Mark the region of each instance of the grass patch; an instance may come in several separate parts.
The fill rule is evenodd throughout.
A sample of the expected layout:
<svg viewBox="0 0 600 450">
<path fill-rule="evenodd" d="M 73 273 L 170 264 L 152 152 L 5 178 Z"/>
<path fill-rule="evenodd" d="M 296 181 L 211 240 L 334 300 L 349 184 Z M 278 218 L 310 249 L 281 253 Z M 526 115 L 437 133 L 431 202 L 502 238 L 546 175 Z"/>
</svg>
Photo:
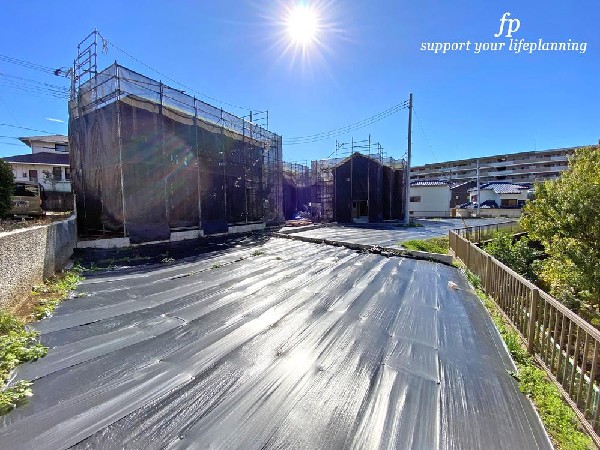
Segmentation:
<svg viewBox="0 0 600 450">
<path fill-rule="evenodd" d="M 448 236 L 438 237 L 422 240 L 411 240 L 397 244 L 409 250 L 419 251 L 423 251 L 431 253 L 446 254 L 449 248 L 449 238 Z"/>
<path fill-rule="evenodd" d="M 476 293 L 488 311 L 493 321 L 504 341 L 518 369 L 518 373 L 512 374 L 518 382 L 520 390 L 532 400 L 555 447 L 559 450 L 587 450 L 596 448 L 589 436 L 582 430 L 576 415 L 562 397 L 560 392 L 544 371 L 527 352 L 519 334 L 506 321 L 495 302 L 483 291 L 479 277 L 467 270 L 465 272 L 468 279 L 475 289 Z"/>
<path fill-rule="evenodd" d="M 54 277 L 48 280 L 42 286 L 34 286 L 32 293 L 37 300 L 36 304 L 33 308 L 32 317 L 39 320 L 51 316 L 58 305 L 75 287 L 83 278 L 77 270 L 72 270 L 66 272 L 60 276 Z"/>
<path fill-rule="evenodd" d="M 4 415 L 23 403 L 32 395 L 31 382 L 24 380 L 18 382 L 7 388 L 6 384 L 12 371 L 21 363 L 35 360 L 45 356 L 48 348 L 39 343 L 38 338 L 39 332 L 26 330 L 26 321 L 7 311 L 0 309 L 0 415 Z M 27 317 L 27 321 L 44 318 L 52 315 L 56 307 L 70 292 L 82 278 L 78 270 L 71 270 L 59 276 L 49 279 L 42 285 L 33 287 L 29 303 L 25 307 L 27 313 L 20 312 L 22 317 Z M 35 303 L 30 311 L 31 300 Z"/>
<path fill-rule="evenodd" d="M 27 381 L 21 381 L 9 388 L 4 388 L 12 370 L 18 365 L 23 362 L 36 360 L 46 355 L 48 349 L 40 344 L 37 339 L 38 333 L 34 331 L 27 331 L 25 327 L 25 322 L 10 313 L 0 310 L 0 382 L 3 388 L 0 392 L 0 415 L 5 414 L 26 401 L 27 397 L 32 395 L 31 387 L 31 382 Z"/>
<path fill-rule="evenodd" d="M 261 250 L 254 250 L 256 251 L 252 252 L 251 256 L 254 257 L 263 255 L 265 252 Z"/>
</svg>

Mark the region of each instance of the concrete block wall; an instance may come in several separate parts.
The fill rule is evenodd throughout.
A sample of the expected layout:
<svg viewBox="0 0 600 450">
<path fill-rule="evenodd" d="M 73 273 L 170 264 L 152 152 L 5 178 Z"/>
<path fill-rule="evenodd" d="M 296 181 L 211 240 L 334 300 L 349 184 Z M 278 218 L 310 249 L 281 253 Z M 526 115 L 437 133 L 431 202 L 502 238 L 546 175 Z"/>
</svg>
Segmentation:
<svg viewBox="0 0 600 450">
<path fill-rule="evenodd" d="M 0 233 L 0 308 L 10 307 L 17 303 L 20 297 L 28 294 L 31 290 L 32 286 L 40 284 L 44 279 L 52 276 L 64 268 L 73 252 L 77 242 L 77 235 L 75 216 L 47 225 L 40 226 Z"/>
</svg>

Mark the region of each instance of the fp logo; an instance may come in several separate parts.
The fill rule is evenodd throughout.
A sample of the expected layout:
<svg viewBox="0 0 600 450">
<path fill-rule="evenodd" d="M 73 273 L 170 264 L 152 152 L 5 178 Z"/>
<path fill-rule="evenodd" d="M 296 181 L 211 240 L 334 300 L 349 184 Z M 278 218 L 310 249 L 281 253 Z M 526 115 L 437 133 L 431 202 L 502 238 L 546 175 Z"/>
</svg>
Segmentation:
<svg viewBox="0 0 600 450">
<path fill-rule="evenodd" d="M 498 33 L 494 35 L 495 38 L 499 37 L 503 34 L 504 30 L 504 26 L 507 21 L 508 23 L 508 29 L 506 37 L 512 37 L 512 33 L 514 33 L 518 31 L 520 27 L 520 20 L 515 18 L 516 19 L 508 19 L 510 16 L 510 12 L 505 12 L 500 20 L 500 28 Z"/>
</svg>

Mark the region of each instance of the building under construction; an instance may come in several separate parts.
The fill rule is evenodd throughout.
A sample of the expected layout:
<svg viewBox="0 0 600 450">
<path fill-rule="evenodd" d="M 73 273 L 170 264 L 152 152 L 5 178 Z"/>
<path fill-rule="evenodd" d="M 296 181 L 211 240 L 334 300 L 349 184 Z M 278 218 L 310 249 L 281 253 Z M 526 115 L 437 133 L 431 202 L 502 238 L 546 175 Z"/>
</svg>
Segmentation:
<svg viewBox="0 0 600 450">
<path fill-rule="evenodd" d="M 348 144 L 336 143 L 336 153 L 340 153 L 347 147 L 349 155 L 343 158 L 339 157 L 329 159 L 312 161 L 310 170 L 311 188 L 310 211 L 314 219 L 321 221 L 334 221 L 343 223 L 358 222 L 378 222 L 404 219 L 404 199 L 405 161 L 389 157 L 385 157 L 381 145 L 371 143 L 370 137 L 368 141 L 353 141 Z"/>
<path fill-rule="evenodd" d="M 91 236 L 129 237 L 131 243 L 165 240 L 171 238 L 172 232 L 189 231 L 188 236 L 224 233 L 261 227 L 283 221 L 282 164 L 282 150 L 281 137 L 250 121 L 243 119 L 115 63 L 100 73 L 92 73 L 85 82 L 78 76 L 70 104 L 69 138 L 71 151 L 72 181 L 76 195 L 79 234 Z"/>
</svg>

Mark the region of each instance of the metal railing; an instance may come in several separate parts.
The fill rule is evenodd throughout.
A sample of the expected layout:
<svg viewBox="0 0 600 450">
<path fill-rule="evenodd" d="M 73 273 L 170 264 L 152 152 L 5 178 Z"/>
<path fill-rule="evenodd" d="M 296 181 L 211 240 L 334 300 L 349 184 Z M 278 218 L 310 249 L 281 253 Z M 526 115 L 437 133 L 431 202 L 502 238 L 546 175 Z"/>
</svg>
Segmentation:
<svg viewBox="0 0 600 450">
<path fill-rule="evenodd" d="M 506 221 L 508 222 L 486 225 L 467 227 L 454 230 L 457 234 L 468 241 L 479 243 L 489 239 L 496 233 L 500 231 L 504 231 L 512 233 L 517 233 L 522 230 L 518 222 L 514 221 Z"/>
<path fill-rule="evenodd" d="M 460 234 L 467 236 L 468 232 L 460 232 L 450 230 L 449 235 L 450 247 L 468 269 L 479 277 L 485 293 L 493 299 L 527 343 L 527 349 L 549 373 L 592 437 L 596 444 L 600 445 L 600 439 L 597 434 L 600 430 L 600 374 L 598 366 L 600 362 L 600 332 L 568 308 L 502 263 L 485 252 Z"/>
</svg>

